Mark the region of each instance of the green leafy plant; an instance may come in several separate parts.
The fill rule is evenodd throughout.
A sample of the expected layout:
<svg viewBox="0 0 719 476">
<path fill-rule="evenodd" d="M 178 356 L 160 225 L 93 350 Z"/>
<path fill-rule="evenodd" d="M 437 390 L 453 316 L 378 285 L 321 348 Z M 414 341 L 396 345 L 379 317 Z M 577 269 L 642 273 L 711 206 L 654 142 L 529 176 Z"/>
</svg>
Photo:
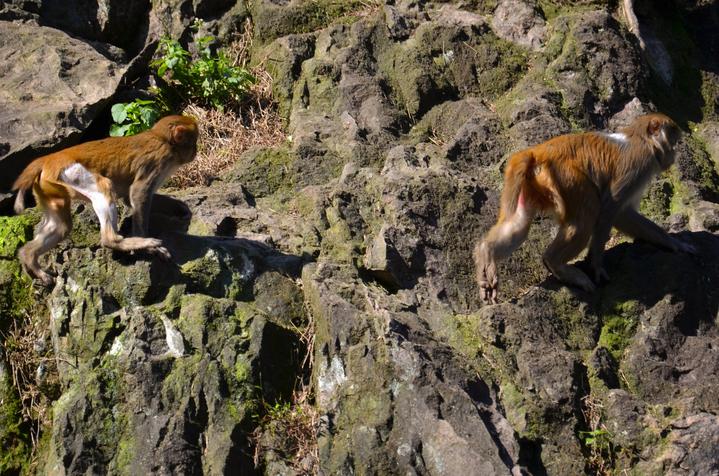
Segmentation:
<svg viewBox="0 0 719 476">
<path fill-rule="evenodd" d="M 150 64 L 156 69 L 157 75 L 165 80 L 183 101 L 196 101 L 202 105 L 209 106 L 222 111 L 226 105 L 239 103 L 250 86 L 256 82 L 256 78 L 247 70 L 239 66 L 234 66 L 223 51 L 213 52 L 211 47 L 215 40 L 212 36 L 195 37 L 198 53 L 198 57 L 194 59 L 190 53 L 182 47 L 178 41 L 165 36 L 160 40 L 159 51 L 161 56 Z"/>
<path fill-rule="evenodd" d="M 146 100 L 138 99 L 129 103 L 116 103 L 111 109 L 112 118 L 115 123 L 110 128 L 110 136 L 128 136 L 133 135 L 148 129 L 159 119 L 163 111 L 161 105 L 155 100 Z"/>
<path fill-rule="evenodd" d="M 610 474 L 615 460 L 615 450 L 611 438 L 611 433 L 602 427 L 597 429 L 588 431 L 579 431 L 579 437 L 589 451 L 588 458 L 589 465 L 594 469 L 596 474 L 601 475 Z"/>
<path fill-rule="evenodd" d="M 150 128 L 162 115 L 192 102 L 222 111 L 227 106 L 237 105 L 243 98 L 250 86 L 256 82 L 256 78 L 245 68 L 234 65 L 223 51 L 213 51 L 214 36 L 195 36 L 194 40 L 198 53 L 194 56 L 176 40 L 166 36 L 161 38 L 158 49 L 159 57 L 149 64 L 165 84 L 153 91 L 156 97 L 148 100 L 138 99 L 132 102 L 115 104 L 111 109 L 112 117 L 115 123 L 110 127 L 110 136 L 126 136 L 135 134 Z M 197 22 L 192 26 L 196 32 L 200 27 L 202 22 Z"/>
</svg>

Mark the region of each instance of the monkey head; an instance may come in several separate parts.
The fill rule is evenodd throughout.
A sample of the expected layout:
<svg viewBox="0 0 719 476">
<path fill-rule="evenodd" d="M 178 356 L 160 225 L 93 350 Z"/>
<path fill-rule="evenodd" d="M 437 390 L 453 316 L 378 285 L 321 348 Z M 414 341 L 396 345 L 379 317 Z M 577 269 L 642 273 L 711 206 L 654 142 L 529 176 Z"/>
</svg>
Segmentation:
<svg viewBox="0 0 719 476">
<path fill-rule="evenodd" d="M 675 153 L 674 148 L 681 136 L 681 131 L 674 121 L 664 114 L 658 113 L 654 113 L 642 117 L 637 121 L 645 127 L 645 130 L 641 131 L 647 139 L 653 150 L 654 155 L 662 171 L 667 170 L 674 163 L 675 157 Z"/>
<path fill-rule="evenodd" d="M 199 135 L 199 130 L 196 122 L 192 117 L 177 115 L 173 115 L 164 117 L 153 126 L 152 131 L 161 136 L 171 145 L 176 154 L 175 157 L 180 164 L 188 163 L 194 160 L 197 150 L 197 143 Z"/>
</svg>

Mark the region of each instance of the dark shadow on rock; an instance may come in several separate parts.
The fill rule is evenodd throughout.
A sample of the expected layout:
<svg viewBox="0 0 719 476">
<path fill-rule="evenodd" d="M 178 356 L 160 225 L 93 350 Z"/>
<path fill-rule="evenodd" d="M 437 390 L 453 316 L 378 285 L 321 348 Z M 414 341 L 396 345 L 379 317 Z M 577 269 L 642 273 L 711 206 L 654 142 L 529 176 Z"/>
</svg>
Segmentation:
<svg viewBox="0 0 719 476">
<path fill-rule="evenodd" d="M 576 298 L 588 304 L 590 308 L 600 313 L 626 301 L 638 301 L 646 309 L 650 309 L 667 296 L 672 296 L 672 300 L 685 303 L 683 314 L 685 319 L 676 323 L 684 335 L 694 335 L 703 324 L 712 324 L 719 308 L 719 237 L 707 232 L 683 232 L 676 236 L 697 248 L 697 254 L 677 253 L 664 250 L 645 242 L 623 243 L 606 251 L 604 257 L 604 267 L 610 278 L 609 282 L 602 284 L 594 294 L 570 287 Z M 544 289 L 557 290 L 564 285 L 553 277 L 538 285 Z M 587 272 L 587 262 L 579 262 L 578 266 Z"/>
<path fill-rule="evenodd" d="M 202 236 L 187 234 L 192 217 L 192 210 L 182 201 L 166 195 L 155 194 L 150 213 L 150 236 L 161 238 L 171 255 L 170 260 L 164 260 L 148 252 L 140 251 L 132 253 L 113 251 L 113 259 L 125 265 L 141 260 L 152 260 L 150 270 L 152 287 L 145 304 L 162 301 L 172 286 L 186 283 L 188 292 L 198 292 L 217 297 L 228 297 L 249 301 L 254 299 L 253 288 L 255 282 L 262 273 L 272 271 L 293 279 L 300 277 L 303 265 L 315 259 L 307 252 L 300 256 L 283 253 L 265 242 L 244 238 L 235 238 L 236 224 L 228 223 L 221 227 L 229 236 Z M 128 215 L 121 225 L 120 234 L 131 236 L 132 220 Z M 200 263 L 194 268 L 191 262 L 206 257 L 212 249 L 214 255 L 207 264 Z M 220 267 L 205 272 L 203 266 Z M 182 270 L 189 263 L 191 270 Z"/>
</svg>

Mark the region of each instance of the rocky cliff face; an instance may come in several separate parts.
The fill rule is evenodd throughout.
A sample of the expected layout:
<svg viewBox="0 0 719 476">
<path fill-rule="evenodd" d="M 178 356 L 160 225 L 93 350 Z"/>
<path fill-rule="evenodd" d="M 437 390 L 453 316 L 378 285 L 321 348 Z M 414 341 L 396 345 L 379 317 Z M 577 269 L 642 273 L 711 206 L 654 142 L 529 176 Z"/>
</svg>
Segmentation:
<svg viewBox="0 0 719 476">
<path fill-rule="evenodd" d="M 286 124 L 287 143 L 246 153 L 212 187 L 170 191 L 178 200 L 157 199 L 153 232 L 165 240 L 174 257 L 170 262 L 112 253 L 97 246 L 97 229 L 88 210 L 77 210 L 73 238 L 50 256 L 59 279 L 52 290 L 33 289 L 14 258 L 15 249 L 29 237 L 38 214 L 0 219 L 0 308 L 6 329 L 11 321 L 44 328 L 34 353 L 57 367 L 56 383 L 47 383 L 38 369 L 36 384 L 53 409 L 30 465 L 31 426 L 21 413 L 8 365 L 1 365 L 0 470 L 46 474 L 538 474 L 713 474 L 719 470 L 715 449 L 719 441 L 719 355 L 718 310 L 719 148 L 718 5 L 701 1 L 633 2 L 638 31 L 617 2 L 540 0 L 343 2 L 258 0 L 246 2 L 192 1 L 97 3 L 97 22 L 56 15 L 55 1 L 0 2 L 0 29 L 9 33 L 0 54 L 77 55 L 70 68 L 60 58 L 58 79 L 8 58 L 0 131 L 33 128 L 34 134 L 3 134 L 2 164 L 23 164 L 28 154 L 67 143 L 99 116 L 124 74 L 140 75 L 158 24 L 180 36 L 193 17 L 207 18 L 209 30 L 228 38 L 248 16 L 255 31 L 254 62 L 264 62 L 274 78 L 273 92 Z M 655 108 L 672 115 L 685 130 L 675 167 L 652 184 L 641 211 L 701 250 L 696 257 L 671 253 L 616 236 L 605 258 L 611 281 L 591 295 L 559 285 L 541 265 L 541 251 L 554 235 L 552 222 L 540 218 L 523 247 L 501 266 L 503 304 L 482 307 L 474 281 L 471 247 L 495 220 L 504 159 L 513 151 L 561 133 L 586 129 L 613 129 Z M 271 409 L 291 401 L 298 381 L 312 388 L 309 400 L 317 415 L 310 447 L 298 452 L 290 430 L 265 416 L 289 417 Z M 27 94 L 61 82 L 68 93 Z M 54 110 L 40 119 L 34 103 Z M 17 344 L 4 333 L 6 354 Z M 41 37 L 37 48 L 22 35 Z M 666 53 L 657 67 L 657 43 Z M 75 118 L 58 127 L 58 117 Z"/>
</svg>

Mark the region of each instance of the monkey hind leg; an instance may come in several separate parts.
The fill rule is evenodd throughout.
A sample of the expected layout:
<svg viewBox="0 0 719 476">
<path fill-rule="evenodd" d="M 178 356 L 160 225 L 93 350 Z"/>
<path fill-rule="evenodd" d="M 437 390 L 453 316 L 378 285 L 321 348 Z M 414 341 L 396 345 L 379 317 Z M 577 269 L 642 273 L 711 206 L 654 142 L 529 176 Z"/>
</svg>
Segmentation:
<svg viewBox="0 0 719 476">
<path fill-rule="evenodd" d="M 115 241 L 103 242 L 103 245 L 109 248 L 125 252 L 140 251 L 145 251 L 154 254 L 156 254 L 162 258 L 167 259 L 171 259 L 171 253 L 162 244 L 161 240 L 153 238 L 131 237 L 126 238 L 120 237 L 120 239 Z"/>
<path fill-rule="evenodd" d="M 156 254 L 167 259 L 171 256 L 169 252 L 163 245 L 161 241 L 153 238 L 126 238 L 118 233 L 118 216 L 113 189 L 112 181 L 108 178 L 90 171 L 77 162 L 64 170 L 60 176 L 61 180 L 92 203 L 93 208 L 100 222 L 100 229 L 101 245 L 113 249 L 125 252 L 131 252 L 141 250 Z"/>
<path fill-rule="evenodd" d="M 44 198 L 39 200 L 45 211 L 42 221 L 34 238 L 19 250 L 18 257 L 24 269 L 32 276 L 41 280 L 45 286 L 51 286 L 55 279 L 39 265 L 39 257 L 54 247 L 68 235 L 72 226 L 69 197 L 48 199 Z"/>
<path fill-rule="evenodd" d="M 562 225 L 559 230 L 555 238 L 544 253 L 543 260 L 548 269 L 561 281 L 567 284 L 578 287 L 588 292 L 594 292 L 597 288 L 588 275 L 578 268 L 567 263 L 578 255 L 586 246 L 589 240 L 590 233 L 582 232 L 579 227 L 568 225 Z"/>
</svg>

